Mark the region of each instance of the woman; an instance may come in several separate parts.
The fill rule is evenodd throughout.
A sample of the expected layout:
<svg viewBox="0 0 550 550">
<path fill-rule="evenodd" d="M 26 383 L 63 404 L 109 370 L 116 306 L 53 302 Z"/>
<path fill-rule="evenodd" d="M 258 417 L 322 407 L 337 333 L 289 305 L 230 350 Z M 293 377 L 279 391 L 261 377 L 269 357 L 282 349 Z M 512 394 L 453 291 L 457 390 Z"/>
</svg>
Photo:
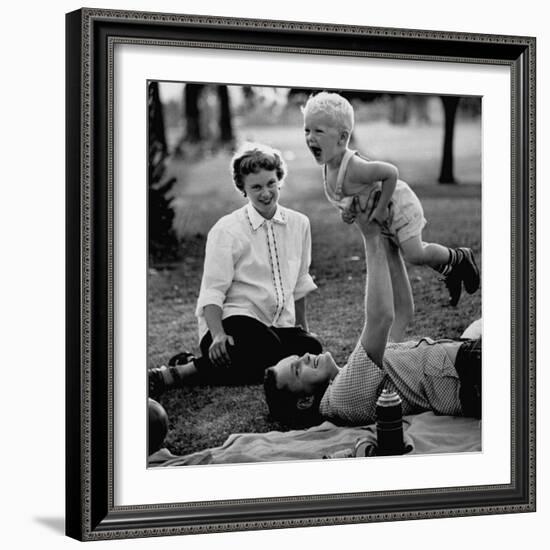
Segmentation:
<svg viewBox="0 0 550 550">
<path fill-rule="evenodd" d="M 247 200 L 246 205 L 219 220 L 208 233 L 203 274 L 196 312 L 198 320 L 201 357 L 195 357 L 186 351 L 170 359 L 169 366 L 149 370 L 149 390 L 151 395 L 158 395 L 168 389 L 188 383 L 225 384 L 259 383 L 263 379 L 264 369 L 289 355 L 322 352 L 322 347 L 317 338 L 307 331 L 306 295 L 317 288 L 309 274 L 311 258 L 311 238 L 309 220 L 302 214 L 279 205 L 279 193 L 287 170 L 280 151 L 258 144 L 247 144 L 232 157 L 231 168 L 234 184 Z"/>
</svg>

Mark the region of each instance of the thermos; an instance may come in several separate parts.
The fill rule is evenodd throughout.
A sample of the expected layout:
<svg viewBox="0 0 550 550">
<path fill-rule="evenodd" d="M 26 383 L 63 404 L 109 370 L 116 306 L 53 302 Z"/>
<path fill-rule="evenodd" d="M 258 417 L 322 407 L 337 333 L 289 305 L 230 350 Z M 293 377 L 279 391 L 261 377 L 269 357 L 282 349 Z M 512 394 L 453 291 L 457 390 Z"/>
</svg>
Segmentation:
<svg viewBox="0 0 550 550">
<path fill-rule="evenodd" d="M 395 392 L 384 389 L 377 400 L 376 407 L 376 424 L 378 445 L 377 454 L 382 456 L 403 454 L 404 450 L 402 408 L 402 401 L 399 395 Z"/>
</svg>

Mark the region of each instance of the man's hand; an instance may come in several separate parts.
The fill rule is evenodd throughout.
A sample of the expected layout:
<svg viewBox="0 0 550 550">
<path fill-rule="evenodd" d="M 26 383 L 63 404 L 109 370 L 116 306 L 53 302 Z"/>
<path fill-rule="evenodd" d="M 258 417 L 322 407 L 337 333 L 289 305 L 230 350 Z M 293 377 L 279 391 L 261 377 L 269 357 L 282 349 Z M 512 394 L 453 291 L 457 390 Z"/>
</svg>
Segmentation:
<svg viewBox="0 0 550 550">
<path fill-rule="evenodd" d="M 355 197 L 356 201 L 354 207 L 354 212 L 359 212 L 368 213 L 370 221 L 376 222 L 387 229 L 391 225 L 393 218 L 393 203 L 384 206 L 379 203 L 381 195 L 381 190 L 375 190 L 369 195 L 359 194 Z"/>
<path fill-rule="evenodd" d="M 389 215 L 389 207 L 380 207 L 380 205 L 377 205 L 372 212 L 369 218 L 369 221 L 375 222 L 382 226 L 385 224 L 388 219 Z"/>
<path fill-rule="evenodd" d="M 380 234 L 381 230 L 381 225 L 377 222 L 371 219 L 375 206 L 379 199 L 380 193 L 372 193 L 369 197 L 367 202 L 365 208 L 361 208 L 360 200 L 359 196 L 354 197 L 354 208 L 357 213 L 355 222 L 364 236 L 369 237 Z"/>
<path fill-rule="evenodd" d="M 214 366 L 226 368 L 232 363 L 228 352 L 227 345 L 234 345 L 233 337 L 224 333 L 221 333 L 214 336 L 212 343 L 209 348 L 209 357 Z"/>
<path fill-rule="evenodd" d="M 356 218 L 356 213 L 353 208 L 348 208 L 350 209 L 342 210 L 341 213 L 341 219 L 347 224 L 353 224 Z"/>
</svg>

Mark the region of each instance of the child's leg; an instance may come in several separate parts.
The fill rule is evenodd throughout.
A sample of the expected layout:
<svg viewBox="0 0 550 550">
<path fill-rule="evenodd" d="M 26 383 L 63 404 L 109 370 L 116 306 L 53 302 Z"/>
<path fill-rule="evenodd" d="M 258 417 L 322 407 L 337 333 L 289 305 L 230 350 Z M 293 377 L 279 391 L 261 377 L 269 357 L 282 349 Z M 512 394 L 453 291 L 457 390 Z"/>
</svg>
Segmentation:
<svg viewBox="0 0 550 550">
<path fill-rule="evenodd" d="M 414 265 L 428 265 L 439 272 L 444 274 L 443 270 L 451 261 L 452 250 L 442 245 L 435 243 L 429 243 L 423 242 L 420 235 L 418 235 L 400 243 L 400 246 L 405 260 Z"/>
<path fill-rule="evenodd" d="M 450 305 L 456 306 L 460 298 L 463 282 L 468 293 L 472 294 L 479 288 L 480 280 L 479 272 L 471 249 L 465 248 L 452 249 L 436 243 L 424 243 L 419 235 L 399 243 L 405 260 L 415 265 L 428 265 L 441 274 L 450 295 Z"/>
</svg>

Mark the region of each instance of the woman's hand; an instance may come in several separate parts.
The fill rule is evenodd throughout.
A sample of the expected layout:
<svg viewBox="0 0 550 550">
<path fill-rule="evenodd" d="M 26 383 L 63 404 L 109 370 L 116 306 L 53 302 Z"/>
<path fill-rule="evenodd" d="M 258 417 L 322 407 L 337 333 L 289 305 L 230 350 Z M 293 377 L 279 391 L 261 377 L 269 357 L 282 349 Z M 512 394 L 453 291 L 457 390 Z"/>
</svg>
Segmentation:
<svg viewBox="0 0 550 550">
<path fill-rule="evenodd" d="M 234 341 L 233 337 L 224 333 L 218 333 L 213 338 L 213 340 L 209 348 L 209 357 L 211 362 L 217 367 L 221 367 L 226 368 L 230 366 L 231 360 L 227 347 L 228 345 L 232 346 L 234 345 Z"/>
</svg>

